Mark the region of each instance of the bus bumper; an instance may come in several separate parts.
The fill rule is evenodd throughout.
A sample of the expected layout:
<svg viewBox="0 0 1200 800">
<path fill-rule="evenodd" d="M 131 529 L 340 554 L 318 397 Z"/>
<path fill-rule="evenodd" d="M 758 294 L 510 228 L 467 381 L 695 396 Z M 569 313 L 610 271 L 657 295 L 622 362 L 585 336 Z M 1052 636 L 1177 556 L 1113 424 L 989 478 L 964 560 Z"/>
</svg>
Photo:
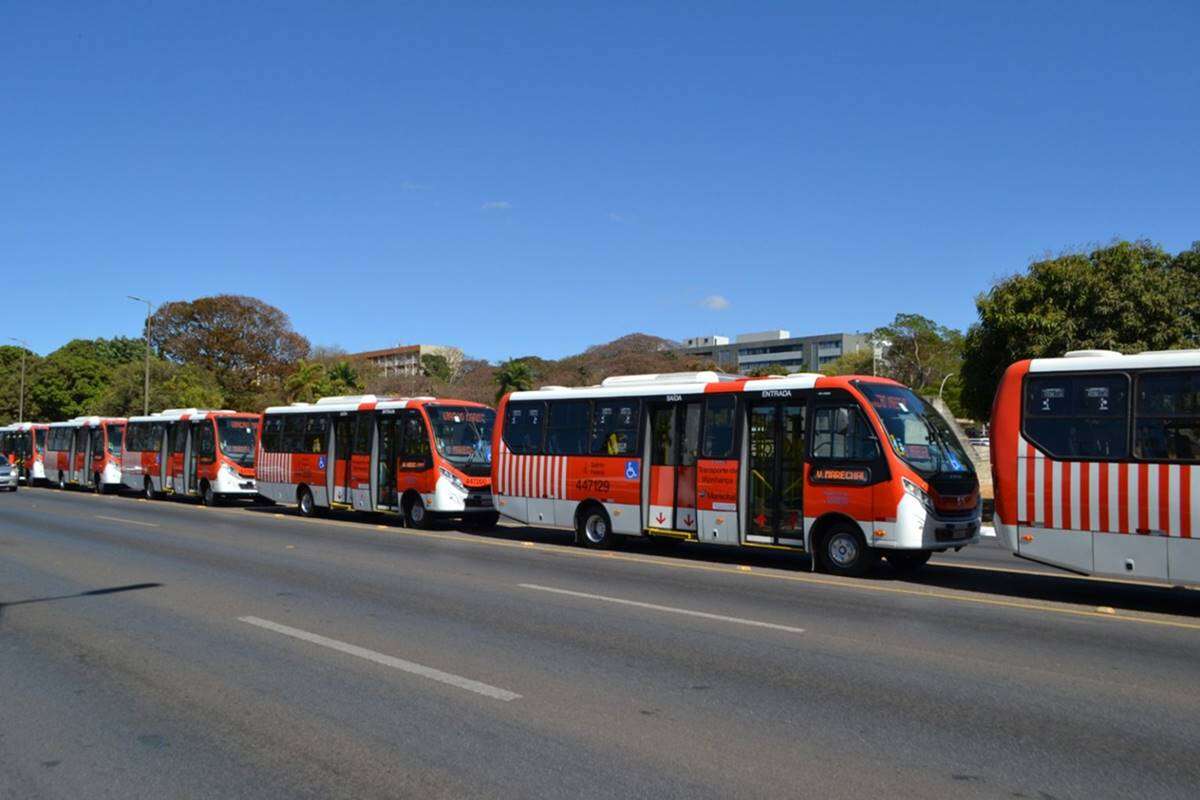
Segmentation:
<svg viewBox="0 0 1200 800">
<path fill-rule="evenodd" d="M 898 505 L 896 521 L 889 531 L 887 526 L 878 527 L 872 541 L 873 546 L 886 549 L 929 550 L 943 550 L 979 543 L 981 534 L 981 509 L 977 508 L 973 514 L 965 517 L 943 518 L 937 516 L 929 510 L 916 498 L 906 493 Z M 886 535 L 879 536 L 880 531 Z"/>
<path fill-rule="evenodd" d="M 240 475 L 223 465 L 218 471 L 213 487 L 214 492 L 219 495 L 229 497 L 245 496 L 250 497 L 258 493 L 256 479 Z"/>
</svg>

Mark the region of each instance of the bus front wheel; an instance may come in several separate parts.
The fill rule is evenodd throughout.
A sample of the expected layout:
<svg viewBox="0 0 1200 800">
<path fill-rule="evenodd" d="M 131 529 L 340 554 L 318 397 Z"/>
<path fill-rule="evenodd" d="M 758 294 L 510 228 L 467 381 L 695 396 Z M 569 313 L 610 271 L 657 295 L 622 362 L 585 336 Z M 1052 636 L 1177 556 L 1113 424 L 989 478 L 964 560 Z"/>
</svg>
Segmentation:
<svg viewBox="0 0 1200 800">
<path fill-rule="evenodd" d="M 201 498 L 203 505 L 210 508 L 218 505 L 219 498 L 208 481 L 204 481 L 201 488 Z"/>
<path fill-rule="evenodd" d="M 404 516 L 406 527 L 417 529 L 427 529 L 430 525 L 430 516 L 426 508 L 422 499 L 418 496 L 414 496 L 406 504 L 404 510 Z"/>
<path fill-rule="evenodd" d="M 865 538 L 859 528 L 846 523 L 840 523 L 831 528 L 822 539 L 821 558 L 825 570 L 832 574 L 853 577 L 865 575 L 878 560 L 878 552 L 867 547 Z"/>
</svg>

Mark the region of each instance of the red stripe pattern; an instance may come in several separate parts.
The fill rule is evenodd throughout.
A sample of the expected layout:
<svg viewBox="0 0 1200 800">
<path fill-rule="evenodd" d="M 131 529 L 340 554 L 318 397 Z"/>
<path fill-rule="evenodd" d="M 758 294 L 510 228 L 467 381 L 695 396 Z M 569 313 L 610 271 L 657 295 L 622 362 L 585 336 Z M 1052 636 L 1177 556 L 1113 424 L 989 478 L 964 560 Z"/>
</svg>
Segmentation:
<svg viewBox="0 0 1200 800">
<path fill-rule="evenodd" d="M 1056 529 L 1194 538 L 1200 538 L 1200 465 L 1061 461 L 1049 458 L 1018 434 L 1017 495 L 1019 524 Z"/>
<path fill-rule="evenodd" d="M 568 472 L 568 456 L 516 455 L 502 441 L 496 467 L 494 492 L 499 495 L 548 499 L 567 499 Z"/>
</svg>

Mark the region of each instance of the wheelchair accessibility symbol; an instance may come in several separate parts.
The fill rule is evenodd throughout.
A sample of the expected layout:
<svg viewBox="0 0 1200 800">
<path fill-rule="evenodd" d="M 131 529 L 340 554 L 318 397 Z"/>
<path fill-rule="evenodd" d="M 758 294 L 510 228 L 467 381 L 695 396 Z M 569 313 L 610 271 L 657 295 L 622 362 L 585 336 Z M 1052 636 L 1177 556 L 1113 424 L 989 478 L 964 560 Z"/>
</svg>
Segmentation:
<svg viewBox="0 0 1200 800">
<path fill-rule="evenodd" d="M 635 480 L 639 478 L 640 472 L 640 466 L 637 460 L 626 461 L 625 470 L 625 478 L 628 480 Z"/>
<path fill-rule="evenodd" d="M 318 459 L 318 469 L 323 470 L 326 468 L 326 457 L 321 455 Z"/>
</svg>

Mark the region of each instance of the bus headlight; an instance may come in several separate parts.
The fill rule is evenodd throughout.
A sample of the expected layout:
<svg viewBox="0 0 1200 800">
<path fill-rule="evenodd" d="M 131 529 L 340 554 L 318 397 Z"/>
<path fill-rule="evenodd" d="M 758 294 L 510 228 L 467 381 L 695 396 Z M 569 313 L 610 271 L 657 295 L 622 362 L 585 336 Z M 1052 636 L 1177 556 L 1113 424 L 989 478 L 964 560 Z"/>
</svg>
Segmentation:
<svg viewBox="0 0 1200 800">
<path fill-rule="evenodd" d="M 934 506 L 932 501 L 926 492 L 908 478 L 902 477 L 902 485 L 905 492 L 918 500 L 926 510 L 932 513 L 936 513 Z"/>
<path fill-rule="evenodd" d="M 458 490 L 465 493 L 467 490 L 461 479 L 457 477 L 454 473 L 443 467 L 439 467 L 439 470 L 442 476 L 454 487 Z"/>
</svg>

